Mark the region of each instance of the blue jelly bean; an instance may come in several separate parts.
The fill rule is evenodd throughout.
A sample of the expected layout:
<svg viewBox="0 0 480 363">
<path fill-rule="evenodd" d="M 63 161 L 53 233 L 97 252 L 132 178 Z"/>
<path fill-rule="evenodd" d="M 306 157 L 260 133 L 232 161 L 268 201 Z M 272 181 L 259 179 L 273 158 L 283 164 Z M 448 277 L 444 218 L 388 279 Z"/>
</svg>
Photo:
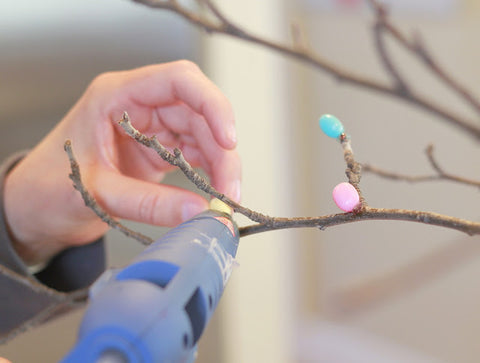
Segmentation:
<svg viewBox="0 0 480 363">
<path fill-rule="evenodd" d="M 344 127 L 340 120 L 334 116 L 329 114 L 326 114 L 321 116 L 319 121 L 320 127 L 325 134 L 330 137 L 338 139 L 344 132 Z"/>
</svg>

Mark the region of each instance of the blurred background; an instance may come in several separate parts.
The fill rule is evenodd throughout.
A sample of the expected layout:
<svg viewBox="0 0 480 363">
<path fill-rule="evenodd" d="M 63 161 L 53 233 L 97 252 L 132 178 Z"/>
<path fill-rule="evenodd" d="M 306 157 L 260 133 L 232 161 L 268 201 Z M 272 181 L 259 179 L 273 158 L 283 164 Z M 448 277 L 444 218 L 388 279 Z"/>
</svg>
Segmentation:
<svg viewBox="0 0 480 363">
<path fill-rule="evenodd" d="M 314 216 L 339 212 L 331 199 L 331 188 L 346 179 L 340 145 L 321 134 L 317 124 L 320 114 L 332 113 L 341 119 L 350 135 L 357 160 L 390 170 L 414 175 L 431 173 L 424 151 L 429 142 L 434 144 L 438 161 L 449 172 L 478 179 L 478 145 L 475 140 L 428 113 L 397 100 L 347 85 L 309 66 L 239 40 L 203 33 L 172 13 L 148 9 L 125 0 L 50 1 L 3 2 L 0 7 L 0 121 L 4 130 L 0 135 L 0 157 L 35 145 L 66 113 L 94 77 L 101 72 L 181 59 L 193 59 L 230 99 L 235 110 L 244 178 L 242 204 L 273 216 Z M 200 362 L 477 362 L 480 355 L 480 290 L 475 288 L 480 277 L 480 250 L 478 238 L 439 228 L 400 222 L 364 222 L 327 229 L 276 231 L 242 239 L 235 270 L 216 313 L 200 343 Z M 301 24 L 311 49 L 341 67 L 371 78 L 388 81 L 375 50 L 372 34 L 373 14 L 361 0 L 227 1 L 217 3 L 236 23 L 264 37 L 289 44 L 291 21 Z M 392 21 L 408 34 L 419 30 L 428 48 L 450 74 L 480 97 L 480 50 L 478 46 L 480 6 L 475 0 L 390 0 Z M 427 210 L 477 220 L 478 189 L 445 182 L 414 184 L 389 181 L 365 174 L 360 185 L 370 206 Z M 20 363 L 58 361 L 73 344 L 82 310 L 33 330 L 0 347 L 0 355 Z M 400 69 L 416 90 L 463 116 L 478 120 L 478 116 L 396 44 L 388 44 Z M 123 266 L 142 248 L 113 231 L 107 235 L 109 266 Z M 154 237 L 165 232 L 159 227 L 130 225 Z M 189 186 L 180 175 L 174 174 L 166 182 Z M 249 222 L 237 217 L 240 226 Z"/>
</svg>

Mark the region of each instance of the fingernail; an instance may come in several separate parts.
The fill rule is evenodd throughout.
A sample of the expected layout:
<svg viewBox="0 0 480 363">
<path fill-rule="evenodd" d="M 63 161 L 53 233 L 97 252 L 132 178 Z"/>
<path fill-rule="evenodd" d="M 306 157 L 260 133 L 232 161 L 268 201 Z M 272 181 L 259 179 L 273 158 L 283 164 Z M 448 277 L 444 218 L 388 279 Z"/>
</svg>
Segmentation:
<svg viewBox="0 0 480 363">
<path fill-rule="evenodd" d="M 206 209 L 204 205 L 202 205 L 195 203 L 187 202 L 183 204 L 182 209 L 182 220 L 185 221 L 193 217 L 202 212 Z"/>
<path fill-rule="evenodd" d="M 236 202 L 240 202 L 241 198 L 241 184 L 240 180 L 238 180 L 233 182 L 228 193 L 226 193 L 226 195 Z"/>
<path fill-rule="evenodd" d="M 237 143 L 237 136 L 236 129 L 234 124 L 230 124 L 227 131 L 227 136 L 230 141 L 232 144 L 232 146 L 235 146 Z"/>
</svg>

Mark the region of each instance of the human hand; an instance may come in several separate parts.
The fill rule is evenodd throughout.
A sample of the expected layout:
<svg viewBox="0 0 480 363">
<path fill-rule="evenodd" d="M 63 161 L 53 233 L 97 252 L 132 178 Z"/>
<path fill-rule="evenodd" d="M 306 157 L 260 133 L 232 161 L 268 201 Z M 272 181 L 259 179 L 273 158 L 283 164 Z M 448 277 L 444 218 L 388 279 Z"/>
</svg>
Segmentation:
<svg viewBox="0 0 480 363">
<path fill-rule="evenodd" d="M 7 177 L 5 184 L 5 212 L 17 252 L 29 264 L 48 259 L 66 247 L 91 242 L 106 232 L 107 226 L 91 211 L 86 207 L 68 177 L 69 171 L 68 159 L 63 151 L 65 139 L 71 139 L 82 173 L 83 183 L 101 206 L 112 216 L 156 225 L 173 226 L 207 208 L 207 201 L 197 194 L 178 188 L 157 183 L 173 168 L 151 150 L 145 148 L 126 135 L 117 123 L 124 111 L 128 112 L 136 129 L 147 135 L 156 135 L 160 143 L 169 148 L 179 147 L 192 166 L 204 168 L 214 187 L 237 202 L 240 198 L 241 169 L 239 157 L 235 150 L 236 142 L 233 112 L 227 99 L 211 81 L 191 62 L 180 61 L 145 67 L 130 71 L 107 73 L 96 78 L 76 104 L 62 120 Z"/>
</svg>

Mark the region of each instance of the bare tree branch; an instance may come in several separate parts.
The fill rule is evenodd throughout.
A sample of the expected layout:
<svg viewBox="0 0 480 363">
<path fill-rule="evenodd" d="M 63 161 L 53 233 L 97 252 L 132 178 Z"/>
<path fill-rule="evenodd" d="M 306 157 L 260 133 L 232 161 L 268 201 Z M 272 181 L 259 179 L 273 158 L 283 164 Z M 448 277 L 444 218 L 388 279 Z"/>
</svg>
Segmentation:
<svg viewBox="0 0 480 363">
<path fill-rule="evenodd" d="M 443 105 L 428 98 L 410 89 L 406 93 L 405 85 L 398 73 L 389 73 L 397 80 L 392 84 L 387 84 L 342 68 L 330 62 L 325 58 L 309 49 L 300 47 L 281 44 L 255 35 L 236 25 L 209 0 L 197 0 L 198 3 L 207 6 L 215 20 L 189 9 L 176 1 L 146 0 L 132 0 L 152 8 L 169 10 L 181 16 L 191 23 L 198 26 L 210 33 L 217 33 L 232 36 L 256 44 L 302 61 L 333 76 L 339 81 L 383 94 L 395 97 L 431 113 L 465 132 L 476 140 L 480 140 L 480 127 L 475 124 L 475 120 L 468 119 L 457 114 Z M 427 66 L 455 91 L 463 97 L 478 110 L 480 110 L 480 102 L 470 93 L 443 70 L 419 42 L 411 42 L 396 28 L 388 21 L 384 10 L 375 0 L 367 0 L 376 9 L 377 21 L 381 21 L 381 31 L 387 31 L 410 51 L 414 54 L 420 55 Z M 384 64 L 388 67 L 394 64 Z"/>
</svg>

